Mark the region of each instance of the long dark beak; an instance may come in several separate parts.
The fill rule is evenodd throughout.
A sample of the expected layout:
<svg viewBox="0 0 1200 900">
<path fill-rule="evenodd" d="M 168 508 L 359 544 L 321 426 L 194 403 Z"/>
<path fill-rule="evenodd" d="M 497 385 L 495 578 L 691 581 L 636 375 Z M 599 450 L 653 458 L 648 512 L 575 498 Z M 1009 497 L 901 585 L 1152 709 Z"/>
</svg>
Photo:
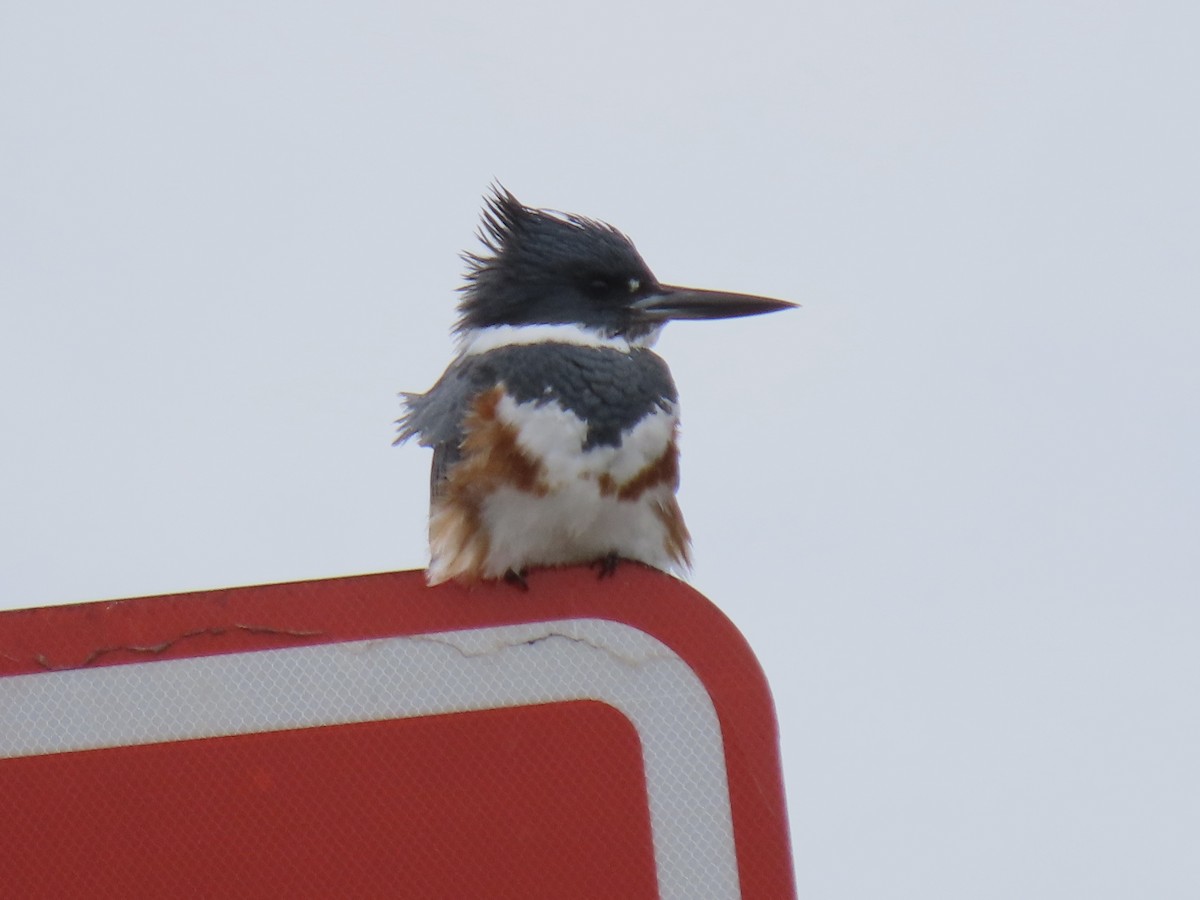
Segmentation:
<svg viewBox="0 0 1200 900">
<path fill-rule="evenodd" d="M 632 306 L 646 322 L 665 322 L 671 320 L 694 320 L 731 318 L 758 315 L 796 307 L 796 303 L 760 296 L 690 288 L 670 285 L 658 285 L 654 293 L 635 301 Z"/>
</svg>

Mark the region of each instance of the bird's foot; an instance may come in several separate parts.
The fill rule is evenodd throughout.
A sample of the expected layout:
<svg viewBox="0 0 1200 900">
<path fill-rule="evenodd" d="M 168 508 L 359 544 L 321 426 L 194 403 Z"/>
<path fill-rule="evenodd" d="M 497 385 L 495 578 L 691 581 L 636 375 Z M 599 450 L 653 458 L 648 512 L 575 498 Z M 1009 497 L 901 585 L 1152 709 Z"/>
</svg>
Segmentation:
<svg viewBox="0 0 1200 900">
<path fill-rule="evenodd" d="M 616 551 L 611 551 L 604 557 L 596 561 L 593 565 L 597 566 L 599 570 L 598 577 L 599 581 L 612 576 L 616 571 L 622 559 Z"/>
<path fill-rule="evenodd" d="M 503 577 L 505 582 L 515 587 L 524 592 L 529 592 L 529 586 L 525 576 L 525 569 L 516 570 L 510 568 L 505 573 Z"/>
</svg>

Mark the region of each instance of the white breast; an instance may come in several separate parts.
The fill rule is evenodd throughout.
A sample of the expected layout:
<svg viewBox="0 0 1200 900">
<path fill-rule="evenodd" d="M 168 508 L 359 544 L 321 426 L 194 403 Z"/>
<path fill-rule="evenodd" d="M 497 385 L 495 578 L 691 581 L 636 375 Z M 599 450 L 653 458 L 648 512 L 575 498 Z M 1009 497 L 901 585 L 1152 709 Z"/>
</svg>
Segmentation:
<svg viewBox="0 0 1200 900">
<path fill-rule="evenodd" d="M 670 552 L 664 513 L 674 509 L 674 484 L 660 482 L 631 499 L 620 499 L 611 487 L 624 485 L 661 458 L 673 442 L 678 422 L 677 405 L 670 404 L 646 417 L 622 434 L 619 446 L 599 446 L 585 449 L 586 423 L 554 401 L 517 403 L 505 396 L 497 410 L 497 417 L 515 431 L 520 448 L 539 464 L 548 491 L 541 495 L 508 488 L 496 492 L 484 503 L 483 518 L 490 544 L 483 577 L 501 577 L 509 570 L 520 570 L 531 565 L 553 565 L 594 562 L 612 553 L 670 571 L 680 568 Z"/>
<path fill-rule="evenodd" d="M 619 484 L 631 479 L 665 452 L 675 435 L 679 419 L 677 404 L 667 403 L 623 432 L 619 446 L 598 446 L 584 449 L 588 429 L 585 422 L 555 401 L 518 403 L 506 394 L 497 406 L 497 418 L 516 433 L 519 447 L 543 467 L 547 483 L 554 489 L 576 481 L 596 478 L 606 473 Z"/>
</svg>

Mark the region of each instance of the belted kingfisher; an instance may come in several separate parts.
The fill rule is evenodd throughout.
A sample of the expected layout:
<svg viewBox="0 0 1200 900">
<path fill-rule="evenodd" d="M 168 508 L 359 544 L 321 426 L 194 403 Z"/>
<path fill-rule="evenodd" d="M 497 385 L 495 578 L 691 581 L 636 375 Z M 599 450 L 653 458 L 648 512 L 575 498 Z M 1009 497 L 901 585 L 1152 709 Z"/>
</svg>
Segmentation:
<svg viewBox="0 0 1200 900">
<path fill-rule="evenodd" d="M 429 583 L 504 578 L 523 584 L 527 566 L 599 563 L 602 576 L 624 558 L 682 574 L 690 565 L 690 538 L 677 503 L 679 401 L 667 364 L 650 349 L 667 320 L 740 317 L 778 311 L 796 304 L 764 297 L 679 287 L 659 283 L 626 235 L 604 223 L 580 216 L 527 207 L 498 184 L 487 198 L 478 236 L 486 252 L 463 254 L 468 267 L 455 329 L 459 342 L 456 358 L 426 394 L 407 394 L 396 444 L 415 436 L 432 449 Z"/>
</svg>

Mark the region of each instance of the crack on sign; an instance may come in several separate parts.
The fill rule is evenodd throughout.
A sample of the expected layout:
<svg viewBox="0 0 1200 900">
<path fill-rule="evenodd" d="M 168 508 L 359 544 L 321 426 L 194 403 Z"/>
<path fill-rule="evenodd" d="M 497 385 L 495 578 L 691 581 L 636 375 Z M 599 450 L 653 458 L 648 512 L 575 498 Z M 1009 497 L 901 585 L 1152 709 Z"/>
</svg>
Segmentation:
<svg viewBox="0 0 1200 900">
<path fill-rule="evenodd" d="M 319 630 L 289 629 L 256 624 L 235 623 L 227 627 L 216 626 L 192 630 L 155 644 L 141 645 L 130 644 L 106 646 L 95 648 L 78 663 L 56 664 L 44 654 L 35 654 L 34 661 L 46 671 L 62 671 L 85 668 L 93 664 L 98 660 L 113 653 L 125 652 L 148 655 L 160 655 L 181 642 L 203 636 L 219 637 L 231 632 L 240 632 L 257 635 L 271 635 L 302 638 L 319 636 L 324 633 Z"/>
<path fill-rule="evenodd" d="M 411 635 L 408 639 L 433 643 L 449 647 L 464 658 L 480 658 L 494 655 L 504 651 L 524 647 L 532 647 L 555 638 L 582 645 L 601 652 L 625 666 L 636 669 L 655 661 L 664 661 L 674 659 L 673 653 L 651 652 L 636 657 L 620 653 L 605 644 L 581 636 L 569 634 L 559 631 L 552 631 L 547 633 L 527 638 L 501 641 L 484 648 L 476 650 L 464 648 L 453 636 L 439 635 Z"/>
</svg>

